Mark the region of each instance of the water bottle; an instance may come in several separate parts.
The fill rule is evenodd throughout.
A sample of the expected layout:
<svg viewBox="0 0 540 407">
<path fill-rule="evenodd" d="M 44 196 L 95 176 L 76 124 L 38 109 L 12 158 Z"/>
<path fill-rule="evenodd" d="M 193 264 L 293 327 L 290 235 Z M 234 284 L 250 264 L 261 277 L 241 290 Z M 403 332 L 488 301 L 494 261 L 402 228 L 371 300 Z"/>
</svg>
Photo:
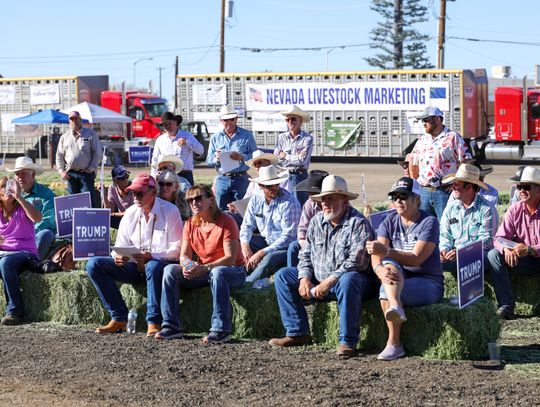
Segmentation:
<svg viewBox="0 0 540 407">
<path fill-rule="evenodd" d="M 14 196 L 14 192 L 16 191 L 16 186 L 15 182 L 16 182 L 14 179 L 10 178 L 7 182 L 5 187 L 6 195 L 7 196 Z"/>
<path fill-rule="evenodd" d="M 181 260 L 181 266 L 185 268 L 188 271 L 195 267 L 198 264 L 192 260 L 188 258 L 185 258 Z"/>
<path fill-rule="evenodd" d="M 310 297 L 313 298 L 316 296 L 314 295 L 316 287 L 315 286 L 311 288 L 310 291 Z"/>
<path fill-rule="evenodd" d="M 252 284 L 252 288 L 257 289 L 262 289 L 268 287 L 270 284 L 270 279 L 267 277 L 262 279 L 257 280 Z"/>
<path fill-rule="evenodd" d="M 137 312 L 135 308 L 133 308 L 129 311 L 128 315 L 127 330 L 128 333 L 133 334 L 136 332 L 136 328 Z"/>
</svg>

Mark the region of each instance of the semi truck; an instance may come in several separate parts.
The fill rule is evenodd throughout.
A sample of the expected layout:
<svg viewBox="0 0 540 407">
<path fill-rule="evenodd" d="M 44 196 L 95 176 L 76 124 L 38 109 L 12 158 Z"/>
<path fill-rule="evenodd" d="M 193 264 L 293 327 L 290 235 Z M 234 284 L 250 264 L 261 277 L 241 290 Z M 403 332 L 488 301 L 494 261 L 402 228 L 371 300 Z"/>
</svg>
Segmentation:
<svg viewBox="0 0 540 407">
<path fill-rule="evenodd" d="M 410 150 L 423 131 L 423 125 L 414 118 L 428 106 L 437 106 L 444 112 L 444 123 L 467 139 L 478 156 L 493 158 L 540 158 L 538 136 L 531 132 L 531 121 L 523 122 L 521 136 L 510 138 L 491 134 L 488 118 L 488 79 L 485 69 L 423 70 L 278 73 L 231 73 L 191 75 L 184 74 L 176 76 L 177 110 L 188 121 L 204 121 L 211 132 L 219 130 L 219 110 L 223 104 L 232 104 L 239 114 L 238 125 L 252 131 L 259 147 L 274 148 L 279 133 L 287 130 L 280 112 L 294 103 L 313 117 L 303 128 L 314 136 L 313 155 L 321 157 L 352 157 L 381 158 L 400 157 Z M 530 110 L 530 117 L 537 114 L 533 103 L 526 105 L 516 97 L 512 102 L 520 112 Z M 495 115 L 495 129 L 500 122 L 503 114 Z"/>
</svg>

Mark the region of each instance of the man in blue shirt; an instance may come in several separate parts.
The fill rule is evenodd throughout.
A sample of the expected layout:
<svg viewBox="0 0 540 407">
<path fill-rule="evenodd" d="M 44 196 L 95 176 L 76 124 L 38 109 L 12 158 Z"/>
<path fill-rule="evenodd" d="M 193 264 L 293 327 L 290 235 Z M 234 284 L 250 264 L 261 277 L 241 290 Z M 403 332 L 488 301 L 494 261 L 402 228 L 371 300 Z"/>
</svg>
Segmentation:
<svg viewBox="0 0 540 407">
<path fill-rule="evenodd" d="M 249 168 L 244 162 L 252 158 L 252 154 L 257 148 L 255 140 L 251 132 L 237 126 L 238 114 L 231 105 L 222 106 L 220 117 L 223 128 L 220 132 L 214 134 L 210 141 L 207 157 L 207 164 L 216 168 L 218 175 L 215 182 L 216 201 L 221 210 L 227 210 L 227 204 L 243 198 L 249 183 L 247 172 Z M 227 171 L 222 168 L 221 161 L 221 153 L 230 153 L 230 159 L 238 162 L 238 166 Z"/>
</svg>

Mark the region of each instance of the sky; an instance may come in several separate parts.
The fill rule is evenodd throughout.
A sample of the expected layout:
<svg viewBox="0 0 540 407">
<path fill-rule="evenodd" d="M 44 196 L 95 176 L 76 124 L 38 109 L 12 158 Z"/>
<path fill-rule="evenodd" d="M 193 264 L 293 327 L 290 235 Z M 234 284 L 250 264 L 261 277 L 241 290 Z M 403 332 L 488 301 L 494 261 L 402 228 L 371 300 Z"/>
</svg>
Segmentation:
<svg viewBox="0 0 540 407">
<path fill-rule="evenodd" d="M 203 74 L 219 72 L 219 45 L 221 0 L 176 1 L 164 0 L 155 3 L 138 0 L 95 0 L 86 2 L 57 0 L 44 1 L 32 0 L 4 1 L 2 5 L 2 23 L 0 29 L 0 72 L 5 78 L 18 77 L 109 75 L 110 85 L 118 85 L 125 81 L 129 88 L 135 77 L 137 87 L 147 87 L 152 80 L 154 90 L 159 93 L 159 72 L 162 67 L 162 95 L 171 101 L 174 94 L 174 67 L 176 55 L 180 62 L 180 73 Z M 301 72 L 373 70 L 363 59 L 375 54 L 376 50 L 369 48 L 369 33 L 382 18 L 369 9 L 372 0 L 234 0 L 233 17 L 227 20 L 225 32 L 225 72 Z M 490 77 L 491 66 L 510 65 L 514 77 L 533 76 L 535 65 L 540 63 L 540 32 L 538 23 L 537 0 L 518 0 L 519 7 L 513 7 L 511 2 L 500 0 L 447 0 L 445 68 L 486 68 Z M 437 22 L 440 5 L 438 0 L 424 0 L 430 20 L 415 27 L 431 37 L 427 45 L 429 59 L 436 66 Z M 485 41 L 525 42 L 529 45 Z M 482 41 L 466 41 L 458 38 L 474 38 Z M 292 48 L 310 48 L 310 50 L 289 50 Z"/>
</svg>

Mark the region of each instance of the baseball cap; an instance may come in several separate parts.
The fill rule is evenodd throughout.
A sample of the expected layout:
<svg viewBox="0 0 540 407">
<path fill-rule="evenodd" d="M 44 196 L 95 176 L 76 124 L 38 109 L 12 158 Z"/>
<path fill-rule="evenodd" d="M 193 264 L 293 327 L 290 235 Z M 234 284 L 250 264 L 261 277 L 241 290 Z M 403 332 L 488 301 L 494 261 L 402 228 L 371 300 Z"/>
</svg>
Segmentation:
<svg viewBox="0 0 540 407">
<path fill-rule="evenodd" d="M 156 182 L 154 178 L 148 174 L 146 173 L 141 173 L 136 176 L 133 180 L 130 186 L 127 187 L 126 190 L 136 191 L 137 192 L 145 189 L 149 187 L 155 188 L 156 186 Z"/>
<path fill-rule="evenodd" d="M 130 174 L 130 173 L 124 166 L 120 165 L 116 165 L 112 168 L 111 173 L 111 175 L 113 179 L 125 178 L 126 174 Z"/>
<path fill-rule="evenodd" d="M 396 181 L 393 185 L 390 192 L 387 195 L 392 196 L 396 194 L 405 193 L 408 195 L 417 194 L 415 195 L 420 195 L 421 191 L 420 186 L 417 181 L 411 178 L 407 177 L 403 177 Z"/>
<path fill-rule="evenodd" d="M 443 113 L 439 108 L 435 107 L 427 107 L 420 115 L 415 118 L 419 120 L 425 119 L 432 116 L 437 116 L 444 117 Z"/>
</svg>

